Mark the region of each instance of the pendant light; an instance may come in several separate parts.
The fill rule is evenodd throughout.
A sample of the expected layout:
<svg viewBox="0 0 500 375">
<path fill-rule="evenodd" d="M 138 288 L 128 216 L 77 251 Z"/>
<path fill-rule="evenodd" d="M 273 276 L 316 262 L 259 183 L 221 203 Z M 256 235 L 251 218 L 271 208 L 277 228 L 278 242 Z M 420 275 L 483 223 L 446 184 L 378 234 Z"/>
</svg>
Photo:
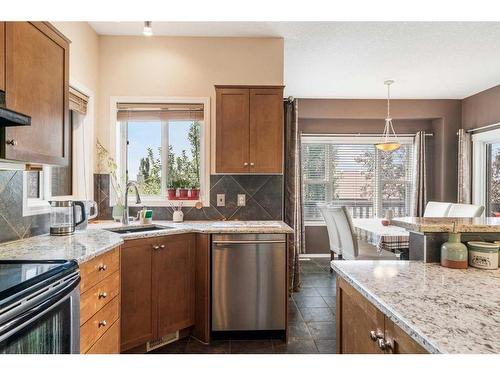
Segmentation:
<svg viewBox="0 0 500 375">
<path fill-rule="evenodd" d="M 399 149 L 401 145 L 398 140 L 392 124 L 392 119 L 390 115 L 390 85 L 395 82 L 392 80 L 388 80 L 383 83 L 387 86 L 387 116 L 385 120 L 385 125 L 382 136 L 381 142 L 375 145 L 376 148 L 382 151 L 391 152 Z"/>
<path fill-rule="evenodd" d="M 143 35 L 147 36 L 151 36 L 153 35 L 152 26 L 152 22 L 150 21 L 145 21 L 144 24 L 143 31 Z"/>
</svg>

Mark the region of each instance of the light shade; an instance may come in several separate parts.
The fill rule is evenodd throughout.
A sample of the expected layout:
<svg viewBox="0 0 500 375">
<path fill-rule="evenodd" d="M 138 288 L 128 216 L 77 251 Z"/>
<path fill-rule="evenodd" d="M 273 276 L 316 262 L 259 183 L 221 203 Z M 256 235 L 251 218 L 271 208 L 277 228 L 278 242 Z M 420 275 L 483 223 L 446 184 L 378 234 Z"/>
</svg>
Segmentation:
<svg viewBox="0 0 500 375">
<path fill-rule="evenodd" d="M 394 151 L 400 148 L 401 144 L 396 142 L 385 142 L 381 143 L 375 144 L 375 147 L 381 151 L 390 152 Z"/>
</svg>

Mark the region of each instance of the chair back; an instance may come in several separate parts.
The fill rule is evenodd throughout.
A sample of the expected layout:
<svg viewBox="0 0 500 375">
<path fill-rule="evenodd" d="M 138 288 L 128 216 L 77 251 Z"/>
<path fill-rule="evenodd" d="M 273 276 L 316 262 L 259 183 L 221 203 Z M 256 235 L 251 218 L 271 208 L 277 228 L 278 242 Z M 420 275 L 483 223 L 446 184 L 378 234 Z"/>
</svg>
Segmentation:
<svg viewBox="0 0 500 375">
<path fill-rule="evenodd" d="M 464 218 L 469 218 L 480 217 L 484 210 L 484 206 L 481 206 L 469 204 L 452 204 L 449 210 L 447 217 Z"/>
<path fill-rule="evenodd" d="M 445 202 L 441 202 L 429 201 L 426 206 L 423 217 L 447 217 L 452 203 Z"/>
<path fill-rule="evenodd" d="M 335 223 L 333 217 L 329 211 L 328 213 L 328 204 L 318 204 L 317 206 L 325 221 L 329 238 L 330 250 L 334 252 L 335 254 L 340 255 L 342 254 L 341 243 L 340 245 L 339 234 Z"/>
<path fill-rule="evenodd" d="M 357 238 L 355 234 L 350 214 L 346 207 L 343 206 L 339 208 L 331 207 L 326 208 L 327 213 L 331 215 L 335 223 L 338 235 L 338 239 L 342 250 L 342 257 L 345 259 L 356 259 L 359 254 Z"/>
</svg>

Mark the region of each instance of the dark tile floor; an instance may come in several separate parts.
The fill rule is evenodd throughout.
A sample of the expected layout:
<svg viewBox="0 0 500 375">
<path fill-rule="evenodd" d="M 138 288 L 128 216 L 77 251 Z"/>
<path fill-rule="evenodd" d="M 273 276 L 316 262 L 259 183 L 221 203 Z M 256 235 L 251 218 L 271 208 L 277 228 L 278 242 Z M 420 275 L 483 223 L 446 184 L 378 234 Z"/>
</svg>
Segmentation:
<svg viewBox="0 0 500 375">
<path fill-rule="evenodd" d="M 335 353 L 335 294 L 336 290 L 335 277 L 329 270 L 330 258 L 308 258 L 301 260 L 301 275 L 302 287 L 300 292 L 296 293 L 290 298 L 288 311 L 289 337 L 288 344 L 281 340 L 215 340 L 209 345 L 205 345 L 192 338 L 183 339 L 152 352 L 158 354 L 178 354 L 183 353 L 192 354 L 302 354 Z"/>
</svg>

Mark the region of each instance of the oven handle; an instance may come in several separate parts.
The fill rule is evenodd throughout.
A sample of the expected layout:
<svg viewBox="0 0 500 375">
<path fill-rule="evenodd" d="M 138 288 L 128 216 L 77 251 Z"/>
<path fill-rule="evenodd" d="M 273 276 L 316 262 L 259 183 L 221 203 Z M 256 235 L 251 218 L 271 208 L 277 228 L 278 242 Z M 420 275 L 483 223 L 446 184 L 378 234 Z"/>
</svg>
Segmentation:
<svg viewBox="0 0 500 375">
<path fill-rule="evenodd" d="M 69 292 L 77 287 L 80 281 L 80 276 L 78 275 L 67 281 L 68 283 L 61 288 L 53 295 L 48 298 L 41 303 L 33 307 L 27 311 L 17 316 L 4 324 L 0 328 L 0 341 L 15 333 L 29 323 L 35 318 L 49 311 L 60 303 L 63 299 L 69 295 Z M 7 337 L 3 336 L 7 334 Z"/>
<path fill-rule="evenodd" d="M 211 242 L 215 245 L 219 245 L 238 244 L 258 244 L 277 243 L 286 243 L 286 241 L 284 240 L 215 240 Z"/>
</svg>

